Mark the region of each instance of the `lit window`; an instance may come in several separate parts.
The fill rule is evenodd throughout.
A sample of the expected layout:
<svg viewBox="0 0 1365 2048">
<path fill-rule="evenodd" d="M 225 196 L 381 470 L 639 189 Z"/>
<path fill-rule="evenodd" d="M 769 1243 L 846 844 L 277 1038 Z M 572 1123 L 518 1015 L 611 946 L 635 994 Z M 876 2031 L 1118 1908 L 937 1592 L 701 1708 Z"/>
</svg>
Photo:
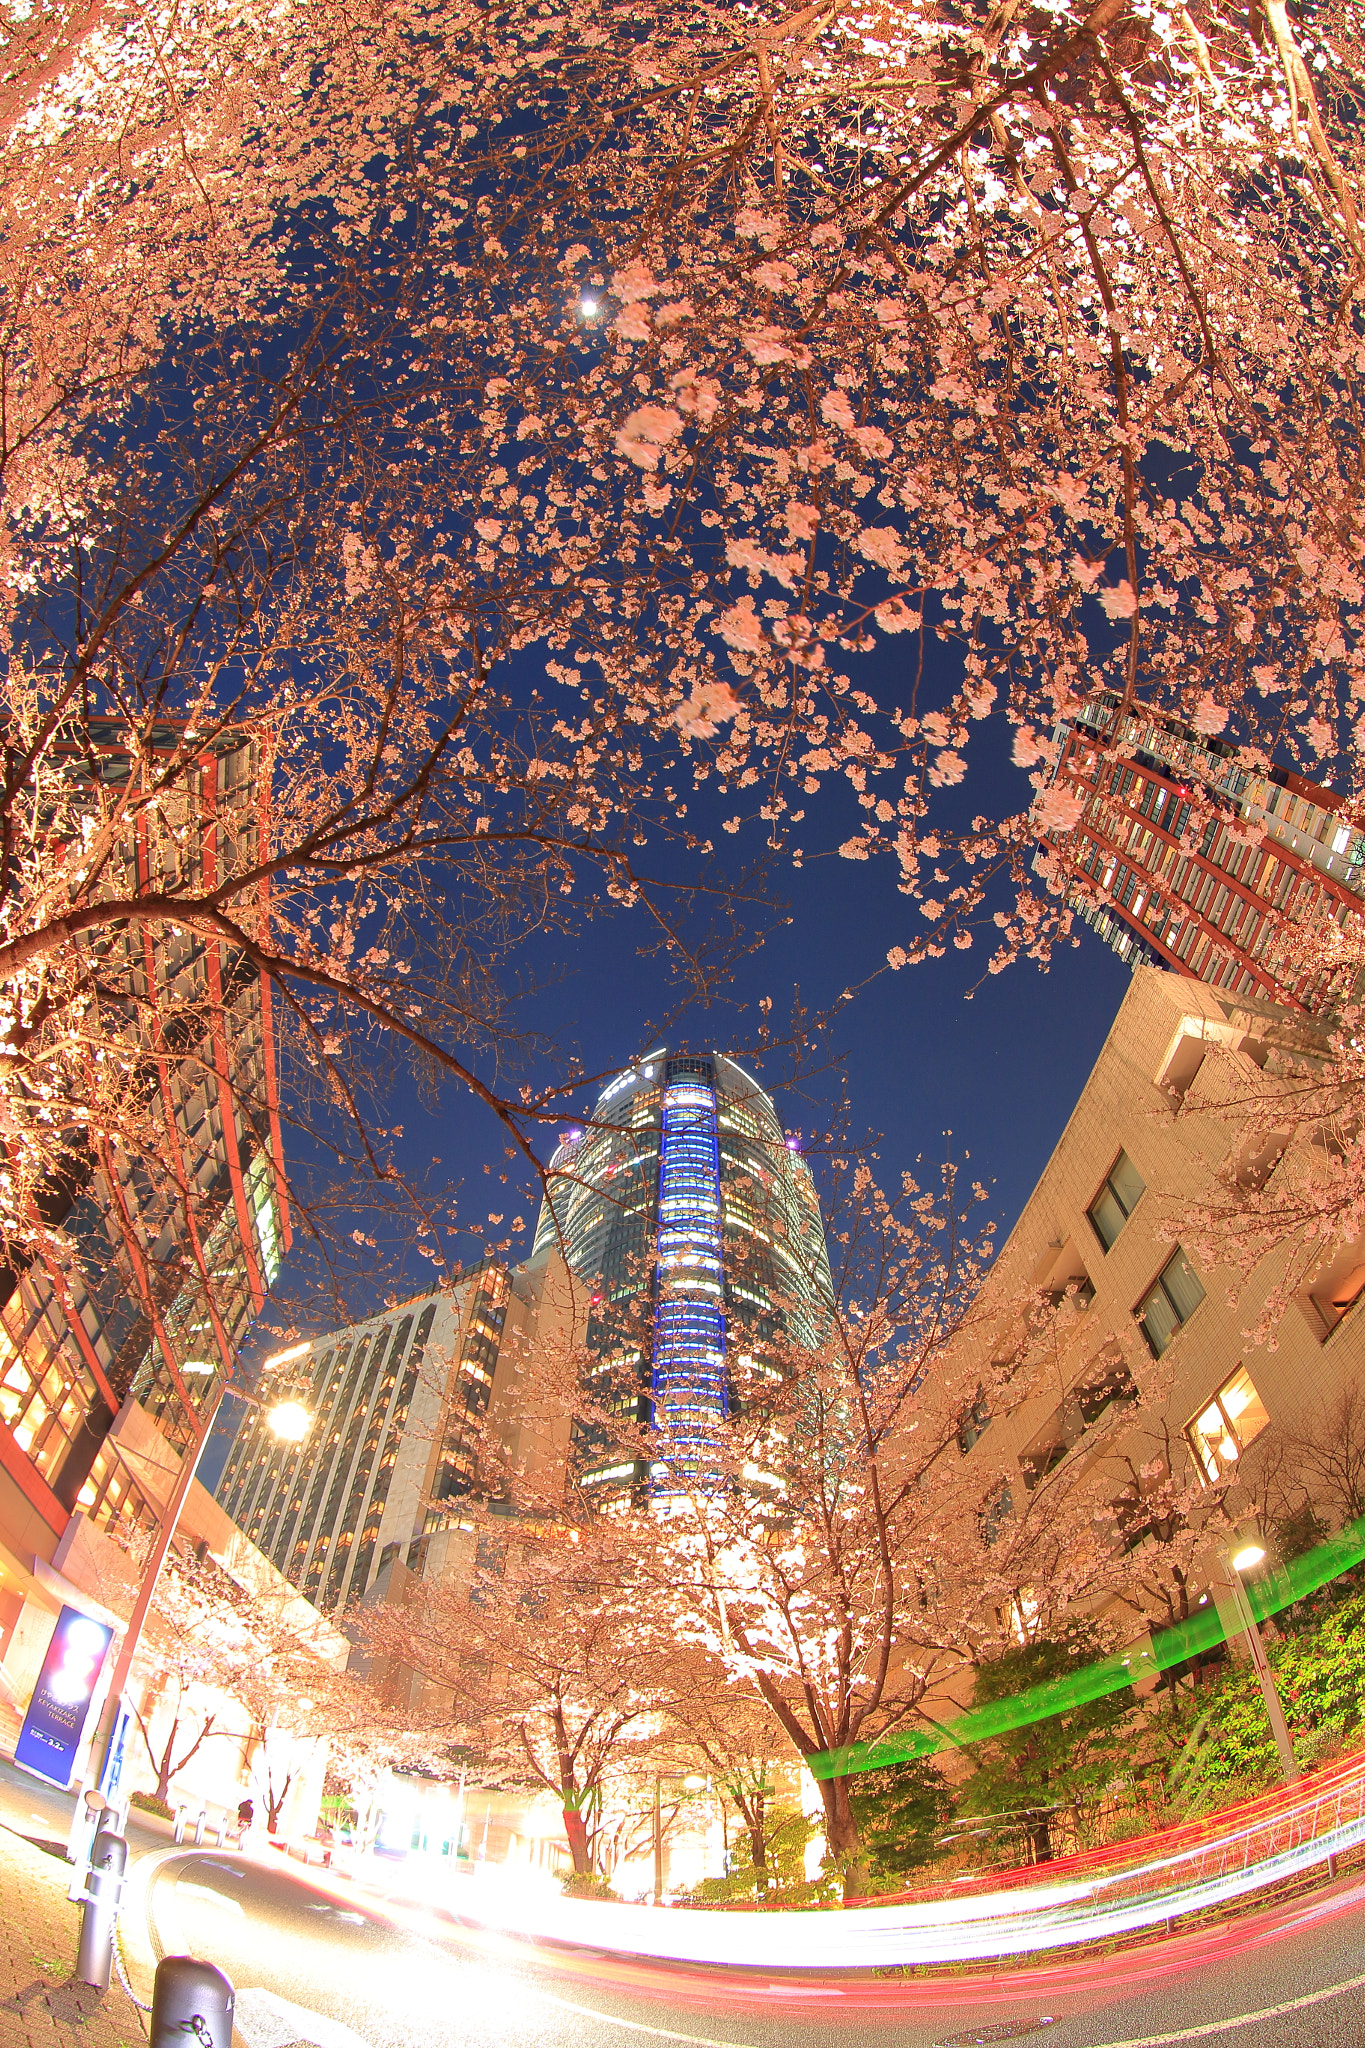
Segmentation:
<svg viewBox="0 0 1365 2048">
<path fill-rule="evenodd" d="M 1205 1291 L 1181 1249 L 1177 1249 L 1153 1287 L 1135 1311 L 1154 1356 L 1161 1357 L 1177 1332 L 1203 1300 Z"/>
<path fill-rule="evenodd" d="M 1106 1252 L 1113 1246 L 1145 1189 L 1145 1182 L 1127 1154 L 1121 1150 L 1088 1212 L 1089 1218 Z"/>
<path fill-rule="evenodd" d="M 1215 1395 L 1211 1403 L 1187 1426 L 1186 1435 L 1207 1480 L 1213 1483 L 1238 1460 L 1243 1451 L 1268 1424 L 1270 1417 L 1248 1373 L 1240 1367 Z"/>
</svg>

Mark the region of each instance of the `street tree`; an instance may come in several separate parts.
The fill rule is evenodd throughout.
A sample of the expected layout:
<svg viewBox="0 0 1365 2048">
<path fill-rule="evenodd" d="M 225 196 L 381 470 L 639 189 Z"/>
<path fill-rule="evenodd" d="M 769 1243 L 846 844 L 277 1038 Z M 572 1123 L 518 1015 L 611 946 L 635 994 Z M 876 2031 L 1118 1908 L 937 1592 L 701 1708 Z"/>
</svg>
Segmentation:
<svg viewBox="0 0 1365 2048">
<path fill-rule="evenodd" d="M 377 1675 L 433 1746 L 468 1745 L 488 1781 L 542 1789 L 558 1801 L 576 1876 L 596 1875 L 595 1843 L 609 1780 L 659 1740 L 662 1711 L 669 1703 L 668 1646 L 639 1595 L 615 1527 L 588 1517 L 575 1523 L 490 1514 L 471 1503 L 467 1540 L 441 1573 L 408 1583 L 400 1597 L 372 1604 L 363 1621 Z"/>
<path fill-rule="evenodd" d="M 1172 1482 L 1145 1437 L 1160 1388 L 1153 1371 L 1086 1359 L 1085 1320 L 1072 1301 L 1006 1296 L 981 1282 L 990 1239 L 971 1230 L 972 1195 L 960 1195 L 954 1172 L 929 1194 L 907 1178 L 893 1197 L 880 1192 L 863 1165 L 851 1164 L 845 1192 L 827 1202 L 835 1286 L 820 1347 L 758 1340 L 717 1440 L 715 1471 L 688 1484 L 663 1432 L 653 1438 L 656 1499 L 635 1522 L 637 1550 L 685 1637 L 733 1674 L 746 1698 L 759 1701 L 819 1784 L 829 1856 L 849 1896 L 866 1896 L 873 1876 L 853 1797 L 862 1768 L 909 1754 L 970 1700 L 976 1670 L 1023 1642 L 1050 1641 L 1082 1612 L 1110 1608 L 1116 1641 L 1146 1626 L 1141 1578 L 1188 1564 L 1203 1537 L 1166 1493 Z M 1031 1466 L 990 1450 L 989 1418 L 1040 1396 L 1079 1407 L 1084 1449 Z M 1169 1509 L 1172 1526 L 1135 1560 L 1126 1543 L 1125 1515 Z M 1137 1474 L 1134 1505 L 1121 1498 L 1131 1470 Z"/>
<path fill-rule="evenodd" d="M 701 988 L 704 950 L 650 858 L 678 854 L 691 887 L 716 832 L 753 821 L 768 857 L 888 858 L 917 912 L 887 951 L 893 967 L 990 936 L 992 968 L 1065 935 L 1072 796 L 1047 788 L 1051 725 L 1102 688 L 1265 759 L 1352 766 L 1362 654 L 1358 478 L 1361 20 L 1350 0 L 1329 0 L 1298 22 L 1280 0 L 1142 12 L 1119 0 L 1074 0 L 1049 10 L 908 0 L 874 18 L 826 4 L 741 18 L 711 1 L 634 15 L 422 9 L 318 0 L 290 12 L 185 6 L 172 24 L 59 11 L 17 31 L 2 92 L 6 701 L 0 967 L 13 1000 L 6 1027 L 12 1232 L 60 1146 L 88 1127 L 139 1152 L 139 945 L 222 941 L 275 986 L 325 1098 L 349 1115 L 385 1043 L 476 1091 L 524 1147 L 550 1109 L 501 1086 L 509 948 L 584 908 L 629 908 Z M 209 757 L 248 744 L 262 817 L 184 871 L 174 848 Z M 1012 814 L 963 816 L 976 735 L 1005 720 L 1023 778 Z M 95 766 L 113 728 L 132 763 L 117 785 Z M 822 788 L 856 793 L 856 830 Z"/>
</svg>

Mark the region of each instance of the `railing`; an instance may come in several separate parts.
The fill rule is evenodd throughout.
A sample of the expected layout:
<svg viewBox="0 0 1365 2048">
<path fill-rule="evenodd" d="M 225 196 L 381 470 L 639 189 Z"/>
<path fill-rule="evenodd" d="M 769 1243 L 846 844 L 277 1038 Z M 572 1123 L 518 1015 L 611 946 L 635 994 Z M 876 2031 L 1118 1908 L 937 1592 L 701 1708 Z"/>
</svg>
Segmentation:
<svg viewBox="0 0 1365 2048">
<path fill-rule="evenodd" d="M 923 1903 L 982 1890 L 997 1892 L 1043 1883 L 1084 1878 L 1091 1883 L 1118 1882 L 1147 1870 L 1198 1869 L 1203 1858 L 1224 1859 L 1235 1843 L 1244 1845 L 1244 1866 L 1262 1860 L 1252 1849 L 1259 1844 L 1264 1855 L 1293 1850 L 1323 1838 L 1323 1858 L 1334 1852 L 1324 1838 L 1365 1818 L 1365 1751 L 1361 1751 L 1300 1781 L 1179 1826 L 1084 1851 L 1042 1865 L 1023 1865 L 1007 1871 L 986 1870 L 973 1877 L 868 1899 L 865 1904 Z"/>
</svg>

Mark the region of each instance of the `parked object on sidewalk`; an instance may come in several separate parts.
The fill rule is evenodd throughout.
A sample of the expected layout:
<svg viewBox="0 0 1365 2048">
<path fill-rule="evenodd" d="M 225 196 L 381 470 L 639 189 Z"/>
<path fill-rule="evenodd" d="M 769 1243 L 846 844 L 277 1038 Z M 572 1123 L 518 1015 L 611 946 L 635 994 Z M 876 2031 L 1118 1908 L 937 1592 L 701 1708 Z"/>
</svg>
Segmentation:
<svg viewBox="0 0 1365 2048">
<path fill-rule="evenodd" d="M 102 1826 L 96 1835 L 90 1859 L 75 1974 L 78 1979 L 102 1991 L 109 1988 L 113 1958 L 113 1945 L 127 1856 L 127 1842 L 113 1831 Z"/>
<path fill-rule="evenodd" d="M 93 1843 L 107 1810 L 103 1796 L 96 1786 L 87 1786 L 76 1803 L 68 1838 L 66 1854 L 73 1867 L 67 1895 L 71 1903 L 79 1902 L 85 1896 Z"/>
<path fill-rule="evenodd" d="M 149 2048 L 232 2048 L 234 1993 L 230 1979 L 213 1965 L 185 1956 L 165 1957 L 156 1968 L 149 2031 Z"/>
</svg>

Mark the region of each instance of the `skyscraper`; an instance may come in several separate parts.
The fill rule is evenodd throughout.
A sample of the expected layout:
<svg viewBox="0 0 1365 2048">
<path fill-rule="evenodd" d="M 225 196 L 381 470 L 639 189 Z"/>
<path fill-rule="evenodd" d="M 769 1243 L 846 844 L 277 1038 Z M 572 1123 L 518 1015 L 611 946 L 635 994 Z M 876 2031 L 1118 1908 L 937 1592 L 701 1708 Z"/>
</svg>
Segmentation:
<svg viewBox="0 0 1365 2048">
<path fill-rule="evenodd" d="M 1253 776 L 1239 764 L 1233 747 L 1139 708 L 1121 715 L 1117 699 L 1102 696 L 1058 728 L 1054 786 L 1080 798 L 1084 807 L 1073 830 L 1046 834 L 1039 866 L 1058 861 L 1070 905 L 1122 957 L 1135 964 L 1161 964 L 1237 996 L 1252 996 L 1310 1013 L 1319 1006 L 1327 985 L 1321 971 L 1284 945 L 1288 927 L 1324 909 L 1341 920 L 1365 895 L 1365 837 L 1351 825 L 1336 794 L 1281 768 Z M 1187 844 L 1193 798 L 1219 813 Z"/>
<path fill-rule="evenodd" d="M 512 1462 L 553 1497 L 568 1448 L 517 1399 L 517 1367 L 567 1307 L 563 1268 L 554 1252 L 515 1269 L 490 1260 L 467 1271 L 451 1288 L 409 1299 L 361 1322 L 293 1346 L 265 1363 L 273 1384 L 297 1389 L 313 1420 L 302 1445 L 280 1443 L 258 1410 L 249 1410 L 236 1433 L 217 1491 L 219 1503 L 284 1576 L 321 1610 L 338 1613 L 362 1599 L 391 1562 L 422 1568 L 433 1540 L 460 1522 L 471 1498 L 497 1496 L 497 1461 Z M 437 1567 L 446 1547 L 437 1542 Z"/>
<path fill-rule="evenodd" d="M 552 1159 L 550 1187 L 539 1217 L 533 1258 L 558 1243 L 573 1276 L 590 1291 L 586 1337 L 603 1409 L 658 1431 L 679 1481 L 704 1480 L 718 1448 L 718 1428 L 754 1366 L 752 1349 L 773 1338 L 818 1345 L 832 1291 L 824 1232 L 812 1176 L 765 1091 L 731 1059 L 719 1053 L 697 1055 L 657 1048 L 606 1084 L 585 1127 L 565 1133 Z M 645 1465 L 601 1428 L 580 1438 L 581 1484 L 605 1487 L 642 1483 Z M 658 1468 L 654 1484 L 667 1491 L 669 1472 Z"/>
</svg>

